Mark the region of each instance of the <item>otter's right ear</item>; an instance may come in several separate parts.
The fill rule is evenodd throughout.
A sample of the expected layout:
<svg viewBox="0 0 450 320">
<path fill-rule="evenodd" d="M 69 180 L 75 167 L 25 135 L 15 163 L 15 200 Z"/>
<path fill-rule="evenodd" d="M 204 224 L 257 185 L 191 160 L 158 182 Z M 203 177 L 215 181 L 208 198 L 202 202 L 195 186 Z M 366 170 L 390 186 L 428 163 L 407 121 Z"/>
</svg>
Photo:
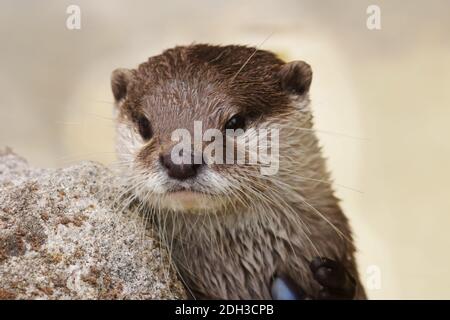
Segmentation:
<svg viewBox="0 0 450 320">
<path fill-rule="evenodd" d="M 111 76 L 111 84 L 112 90 L 115 100 L 116 103 L 118 103 L 125 99 L 127 92 L 128 85 L 132 78 L 132 73 L 130 70 L 121 68 L 119 69 L 114 70 Z"/>
<path fill-rule="evenodd" d="M 308 93 L 311 84 L 312 78 L 312 70 L 309 64 L 305 62 L 301 61 L 293 61 L 283 65 L 279 73 L 281 84 L 282 89 L 292 94 L 302 96 Z"/>
</svg>

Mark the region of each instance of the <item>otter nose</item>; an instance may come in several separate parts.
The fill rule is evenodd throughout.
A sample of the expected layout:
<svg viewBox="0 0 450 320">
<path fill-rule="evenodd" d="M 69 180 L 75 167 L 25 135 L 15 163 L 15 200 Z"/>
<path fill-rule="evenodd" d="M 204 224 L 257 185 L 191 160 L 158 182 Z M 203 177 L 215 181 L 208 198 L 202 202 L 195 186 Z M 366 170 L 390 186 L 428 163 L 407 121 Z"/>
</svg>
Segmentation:
<svg viewBox="0 0 450 320">
<path fill-rule="evenodd" d="M 177 164 L 172 161 L 170 153 L 164 155 L 160 155 L 160 161 L 163 166 L 167 169 L 167 174 L 172 178 L 179 180 L 185 180 L 192 177 L 196 176 L 198 170 L 201 164 L 194 164 L 193 158 L 190 164 L 185 163 Z"/>
</svg>

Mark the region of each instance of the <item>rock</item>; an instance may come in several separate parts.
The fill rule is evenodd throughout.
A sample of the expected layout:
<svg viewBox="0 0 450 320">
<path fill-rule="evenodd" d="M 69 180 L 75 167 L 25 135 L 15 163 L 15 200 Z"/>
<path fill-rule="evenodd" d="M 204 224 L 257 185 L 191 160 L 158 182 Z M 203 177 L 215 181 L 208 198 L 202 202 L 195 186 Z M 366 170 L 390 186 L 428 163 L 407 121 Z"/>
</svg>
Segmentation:
<svg viewBox="0 0 450 320">
<path fill-rule="evenodd" d="M 8 150 L 0 152 L 0 299 L 171 299 L 184 298 L 185 294 L 170 265 L 165 251 L 144 227 L 142 218 L 127 209 L 119 210 L 116 204 L 121 190 L 118 180 L 108 168 L 94 162 L 84 162 L 68 168 L 58 169 L 37 169 L 29 167 L 26 161 Z"/>
</svg>

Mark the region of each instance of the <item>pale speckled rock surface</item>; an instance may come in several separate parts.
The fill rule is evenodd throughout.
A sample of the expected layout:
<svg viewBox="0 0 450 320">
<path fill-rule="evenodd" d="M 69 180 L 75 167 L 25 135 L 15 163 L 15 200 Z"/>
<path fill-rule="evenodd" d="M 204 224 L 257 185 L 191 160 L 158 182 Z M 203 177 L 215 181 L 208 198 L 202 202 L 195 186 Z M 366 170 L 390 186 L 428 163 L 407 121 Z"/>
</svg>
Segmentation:
<svg viewBox="0 0 450 320">
<path fill-rule="evenodd" d="M 184 298 L 183 288 L 169 268 L 166 256 L 156 241 L 149 234 L 143 235 L 142 228 L 139 219 L 129 213 L 118 213 L 114 208 L 114 200 L 120 192 L 117 181 L 111 171 L 101 165 L 91 162 L 84 162 L 72 167 L 61 169 L 38 169 L 30 168 L 25 160 L 8 150 L 0 152 L 0 299 L 165 299 Z"/>
</svg>

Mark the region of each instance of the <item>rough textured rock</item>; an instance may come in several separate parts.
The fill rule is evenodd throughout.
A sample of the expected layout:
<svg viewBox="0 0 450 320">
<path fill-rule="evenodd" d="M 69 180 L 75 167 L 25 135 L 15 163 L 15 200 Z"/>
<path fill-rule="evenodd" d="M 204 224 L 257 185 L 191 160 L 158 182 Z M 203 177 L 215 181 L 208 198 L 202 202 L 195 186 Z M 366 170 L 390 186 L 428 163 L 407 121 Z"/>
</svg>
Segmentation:
<svg viewBox="0 0 450 320">
<path fill-rule="evenodd" d="M 38 169 L 30 168 L 25 160 L 7 150 L 0 153 L 0 299 L 163 299 L 184 298 L 184 293 L 182 287 L 170 269 L 164 250 L 159 247 L 157 242 L 144 229 L 139 217 L 127 211 L 117 210 L 114 205 L 120 190 L 116 179 L 110 170 L 96 163 L 86 162 L 65 169 Z"/>
</svg>

